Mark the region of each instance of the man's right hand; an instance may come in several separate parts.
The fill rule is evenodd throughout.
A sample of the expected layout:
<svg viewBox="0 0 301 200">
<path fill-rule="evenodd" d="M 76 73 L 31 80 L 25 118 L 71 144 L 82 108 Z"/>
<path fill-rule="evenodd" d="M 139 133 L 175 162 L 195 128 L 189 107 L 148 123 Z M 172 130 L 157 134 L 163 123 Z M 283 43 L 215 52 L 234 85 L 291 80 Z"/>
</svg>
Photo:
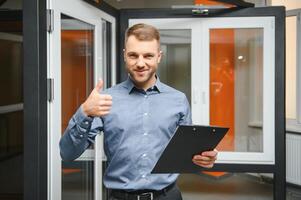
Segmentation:
<svg viewBox="0 0 301 200">
<path fill-rule="evenodd" d="M 101 89 L 102 91 L 103 85 L 103 81 L 101 80 L 99 80 L 95 88 L 94 88 L 89 96 L 86 100 L 82 105 L 82 109 L 85 115 L 87 116 L 96 117 L 103 116 L 109 114 L 112 104 L 112 96 L 110 95 L 104 94 L 100 94 Z"/>
</svg>

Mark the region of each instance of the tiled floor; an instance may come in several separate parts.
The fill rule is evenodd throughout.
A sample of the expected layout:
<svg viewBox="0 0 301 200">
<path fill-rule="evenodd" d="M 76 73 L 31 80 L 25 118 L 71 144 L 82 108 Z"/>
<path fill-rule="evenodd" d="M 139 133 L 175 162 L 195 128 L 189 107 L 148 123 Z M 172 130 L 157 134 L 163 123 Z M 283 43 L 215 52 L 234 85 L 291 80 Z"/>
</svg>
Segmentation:
<svg viewBox="0 0 301 200">
<path fill-rule="evenodd" d="M 273 200 L 273 185 L 261 179 L 245 174 L 229 174 L 221 178 L 213 178 L 208 176 L 187 174 L 188 175 L 181 175 L 178 180 L 178 184 L 182 192 L 184 200 L 259 200 Z M 0 162 L 0 200 L 18 200 L 23 197 L 13 194 L 18 190 L 22 191 L 22 185 L 10 184 L 6 184 L 14 180 L 18 183 L 18 178 L 22 176 L 22 173 L 7 173 L 16 159 L 8 159 L 10 160 Z M 91 200 L 92 195 L 89 195 L 94 191 L 87 191 L 87 185 L 82 183 L 82 178 L 86 179 L 81 173 L 75 173 L 65 177 L 65 188 L 62 200 Z M 287 196 L 286 200 L 301 200 L 301 186 L 295 187 L 288 185 L 286 195 Z"/>
<path fill-rule="evenodd" d="M 182 192 L 184 200 L 273 200 L 273 185 L 256 177 L 250 175 L 244 174 L 229 174 L 221 178 L 210 177 L 206 175 L 181 175 L 178 180 L 178 184 Z M 287 200 L 301 200 L 301 188 L 287 187 Z"/>
<path fill-rule="evenodd" d="M 181 175 L 178 180 L 178 185 L 182 192 L 183 196 L 183 200 L 273 200 L 273 185 L 256 177 L 244 174 L 229 174 L 221 178 L 213 178 L 208 176 L 202 175 L 193 175 L 189 174 L 187 175 Z M 83 192 L 79 184 L 78 178 L 74 178 L 77 176 L 70 176 L 69 179 L 73 186 L 64 191 L 63 200 L 90 200 Z M 287 187 L 287 196 L 286 200 L 301 200 L 301 188 L 297 188 Z"/>
</svg>

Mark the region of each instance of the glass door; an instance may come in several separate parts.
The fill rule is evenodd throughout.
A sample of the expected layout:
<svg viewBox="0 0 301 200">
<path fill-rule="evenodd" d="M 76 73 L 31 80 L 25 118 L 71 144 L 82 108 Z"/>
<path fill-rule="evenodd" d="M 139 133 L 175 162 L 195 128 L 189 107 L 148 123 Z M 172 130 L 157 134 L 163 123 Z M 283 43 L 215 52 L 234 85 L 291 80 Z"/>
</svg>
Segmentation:
<svg viewBox="0 0 301 200">
<path fill-rule="evenodd" d="M 163 51 L 163 59 L 158 72 L 160 80 L 185 93 L 191 104 L 192 116 L 193 123 L 199 125 L 211 125 L 229 127 L 228 133 L 217 148 L 220 152 L 217 163 L 246 164 L 274 164 L 275 141 L 275 74 L 274 70 L 275 66 L 275 26 L 274 17 L 234 17 L 220 18 L 179 18 L 175 19 L 169 18 L 157 19 L 130 19 L 128 24 L 145 23 L 153 25 L 159 29 L 161 34 L 161 47 Z"/>
<path fill-rule="evenodd" d="M 247 18 L 215 18 L 207 19 L 202 22 L 202 33 L 203 43 L 202 47 L 204 56 L 204 67 L 207 71 L 200 76 L 200 79 L 206 79 L 205 90 L 206 106 L 207 119 L 204 123 L 212 125 L 225 126 L 230 128 L 227 134 L 217 148 L 221 151 L 218 162 L 223 163 L 231 163 L 270 164 L 274 164 L 275 134 L 275 70 L 275 49 L 274 45 L 275 41 L 275 26 L 274 17 L 249 17 Z"/>
<path fill-rule="evenodd" d="M 22 10 L 4 10 L 0 10 L 0 67 L 0 81 L 1 79 L 0 90 L 2 93 L 0 100 L 0 180 L 0 199 L 11 199 L 20 200 L 24 198 L 24 174 L 23 170 L 24 164 L 24 122 L 24 111 L 23 68 L 23 38 L 22 15 Z M 0 9 L 2 9 L 1 4 Z"/>
<path fill-rule="evenodd" d="M 192 112 L 193 116 L 199 110 L 193 109 L 197 91 L 192 89 L 194 88 L 192 86 L 195 81 L 193 74 L 198 67 L 199 58 L 197 55 L 201 53 L 200 50 L 199 45 L 201 41 L 199 36 L 200 30 L 199 21 L 194 19 L 186 18 L 179 18 L 175 19 L 129 19 L 129 26 L 133 25 L 137 23 L 145 23 L 150 24 L 154 26 L 159 29 L 160 35 L 161 44 L 161 48 L 163 55 L 161 62 L 158 69 L 158 75 L 161 81 L 185 93 L 192 107 Z"/>
<path fill-rule="evenodd" d="M 49 8 L 53 10 L 53 31 L 48 34 L 48 72 L 49 82 L 53 87 L 53 97 L 48 105 L 49 120 L 48 124 L 49 158 L 49 199 L 54 200 L 98 200 L 103 199 L 102 173 L 104 156 L 103 153 L 102 136 L 98 135 L 95 139 L 95 144 L 88 149 L 78 158 L 74 161 L 62 161 L 59 152 L 59 142 L 60 138 L 67 126 L 69 121 L 74 113 L 85 100 L 93 89 L 98 79 L 101 78 L 105 81 L 106 88 L 115 82 L 111 75 L 115 70 L 114 45 L 115 47 L 115 19 L 111 16 L 88 4 L 80 0 L 53 0 L 48 2 Z M 111 38 L 104 37 L 106 32 L 113 34 Z"/>
</svg>

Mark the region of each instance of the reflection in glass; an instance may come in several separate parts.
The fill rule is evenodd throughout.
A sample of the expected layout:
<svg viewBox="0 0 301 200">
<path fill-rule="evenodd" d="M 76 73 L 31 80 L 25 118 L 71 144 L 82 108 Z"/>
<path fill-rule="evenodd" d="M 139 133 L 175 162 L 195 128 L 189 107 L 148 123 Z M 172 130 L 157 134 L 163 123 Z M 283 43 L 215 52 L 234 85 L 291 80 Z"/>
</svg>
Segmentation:
<svg viewBox="0 0 301 200">
<path fill-rule="evenodd" d="M 228 173 L 223 176 L 214 177 L 210 177 L 207 175 L 201 174 L 197 175 L 189 174 L 182 174 L 178 179 L 177 183 L 181 191 L 182 191 L 183 199 L 192 200 L 229 200 L 227 199 L 236 200 L 258 200 L 273 200 L 273 187 L 272 180 L 273 174 L 263 174 L 238 173 Z"/>
<path fill-rule="evenodd" d="M 297 118 L 296 116 L 297 106 L 296 102 L 297 98 L 296 88 L 297 84 L 296 77 L 297 79 L 297 65 L 296 61 L 297 61 L 296 57 L 297 49 L 297 28 L 296 26 L 297 22 L 297 18 L 296 16 L 292 16 L 290 17 L 286 17 L 286 52 L 290 52 L 286 54 L 286 118 L 295 120 Z"/>
<path fill-rule="evenodd" d="M 0 79 L 0 90 L 6 94 L 1 96 L 0 101 L 0 106 L 10 105 L 15 104 L 20 104 L 23 100 L 23 90 L 22 83 L 23 79 L 22 68 L 22 40 L 23 40 L 21 35 L 2 32 L 0 32 L 0 64 L 1 68 Z"/>
<path fill-rule="evenodd" d="M 160 65 L 158 69 L 158 76 L 162 82 L 185 93 L 190 103 L 191 101 L 191 30 L 159 30 L 161 37 L 161 49 L 163 52 L 163 56 Z"/>
<path fill-rule="evenodd" d="M 62 197 L 63 200 L 93 200 L 93 186 L 94 182 L 93 171 L 93 161 L 78 161 L 76 162 L 62 162 L 63 172 L 62 180 L 63 184 L 63 188 Z"/>
<path fill-rule="evenodd" d="M 62 133 L 68 125 L 69 120 L 77 109 L 86 98 L 92 90 L 93 86 L 93 41 L 94 27 L 90 25 L 75 19 L 62 15 L 61 48 L 61 63 L 62 90 Z"/>
<path fill-rule="evenodd" d="M 17 18 L 8 21 L 6 20 L 0 19 L 0 25 L 1 29 L 0 36 L 0 89 L 1 93 L 0 104 L 0 199 L 10 199 L 19 200 L 23 199 L 23 190 L 24 192 L 23 182 L 24 178 L 23 173 L 24 162 L 23 151 L 23 92 L 23 66 L 22 53 L 23 55 L 22 46 L 23 42 L 22 27 L 22 20 Z M 11 11 L 7 11 L 6 15 Z"/>
<path fill-rule="evenodd" d="M 263 134 L 262 130 L 263 122 L 262 123 L 263 115 L 263 28 L 250 28 L 248 29 L 211 29 L 210 32 L 210 125 L 216 125 L 230 127 L 229 131 L 218 147 L 219 150 L 227 151 L 248 152 L 263 152 Z"/>
<path fill-rule="evenodd" d="M 78 108 L 85 100 L 93 89 L 93 69 L 94 65 L 93 61 L 94 47 L 94 27 L 91 25 L 65 15 L 62 15 L 61 28 L 61 85 L 62 91 L 61 95 L 62 107 L 61 114 L 62 112 L 62 133 L 63 133 L 68 124 L 69 121 Z M 62 200 L 74 200 L 78 199 L 83 200 L 93 200 L 93 162 L 75 161 L 73 162 L 62 162 Z"/>
</svg>

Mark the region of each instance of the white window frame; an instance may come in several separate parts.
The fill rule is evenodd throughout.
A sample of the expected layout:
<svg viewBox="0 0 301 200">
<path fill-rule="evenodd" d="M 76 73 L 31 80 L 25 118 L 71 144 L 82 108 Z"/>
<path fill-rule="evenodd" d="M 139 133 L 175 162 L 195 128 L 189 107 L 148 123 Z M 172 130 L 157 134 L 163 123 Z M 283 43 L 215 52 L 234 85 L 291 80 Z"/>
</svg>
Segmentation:
<svg viewBox="0 0 301 200">
<path fill-rule="evenodd" d="M 290 10 L 286 11 L 286 17 L 291 17 L 296 16 L 296 119 L 286 119 L 286 131 L 291 132 L 301 132 L 301 9 L 292 9 L 294 10 Z"/>
<path fill-rule="evenodd" d="M 262 125 L 263 131 L 263 152 L 220 152 L 217 163 L 254 164 L 275 164 L 275 118 L 274 120 L 275 112 L 275 17 L 246 17 L 242 18 L 236 17 L 230 18 L 212 18 L 206 19 L 206 23 L 203 24 L 203 31 L 204 39 L 202 48 L 206 50 L 204 60 L 206 68 L 210 69 L 210 45 L 209 30 L 212 29 L 235 28 L 263 28 L 264 32 L 263 57 L 263 119 Z M 206 93 L 206 101 L 210 103 L 209 94 L 210 90 L 209 81 L 210 74 L 209 73 L 203 75 L 201 79 L 208 79 L 205 93 Z M 209 103 L 207 104 L 208 114 L 210 106 Z M 207 123 L 209 125 L 209 118 Z"/>
<path fill-rule="evenodd" d="M 191 70 L 192 78 L 191 76 L 192 112 L 193 124 L 207 125 L 209 124 L 210 104 L 209 94 L 210 62 L 210 58 L 209 54 L 210 50 L 209 29 L 214 28 L 264 28 L 264 43 L 263 94 L 263 142 L 263 152 L 219 152 L 217 163 L 238 164 L 275 164 L 275 76 L 275 17 L 229 17 L 227 18 L 203 18 L 199 19 L 193 18 L 175 19 L 171 18 L 151 19 L 129 19 L 129 26 L 138 23 L 145 23 L 150 24 L 160 29 L 191 29 Z"/>
<path fill-rule="evenodd" d="M 112 76 L 116 76 L 116 19 L 110 15 L 87 3 L 81 0 L 48 0 L 47 7 L 49 9 L 53 9 L 53 23 L 54 31 L 47 35 L 47 60 L 48 66 L 47 77 L 55 80 L 54 81 L 53 95 L 54 99 L 48 103 L 48 161 L 49 165 L 48 172 L 48 200 L 61 200 L 62 194 L 61 159 L 59 149 L 59 141 L 61 137 L 61 56 L 61 14 L 64 14 L 94 26 L 94 54 L 93 58 L 94 68 L 94 84 L 96 84 L 99 78 L 104 78 L 104 70 L 102 54 L 102 18 L 112 24 L 112 37 L 111 50 Z M 95 139 L 95 146 L 94 150 L 87 149 L 77 161 L 81 161 L 94 160 L 94 200 L 102 200 L 102 174 L 103 152 L 103 134 L 97 136 Z M 115 77 L 112 81 L 114 85 L 116 82 Z"/>
</svg>

